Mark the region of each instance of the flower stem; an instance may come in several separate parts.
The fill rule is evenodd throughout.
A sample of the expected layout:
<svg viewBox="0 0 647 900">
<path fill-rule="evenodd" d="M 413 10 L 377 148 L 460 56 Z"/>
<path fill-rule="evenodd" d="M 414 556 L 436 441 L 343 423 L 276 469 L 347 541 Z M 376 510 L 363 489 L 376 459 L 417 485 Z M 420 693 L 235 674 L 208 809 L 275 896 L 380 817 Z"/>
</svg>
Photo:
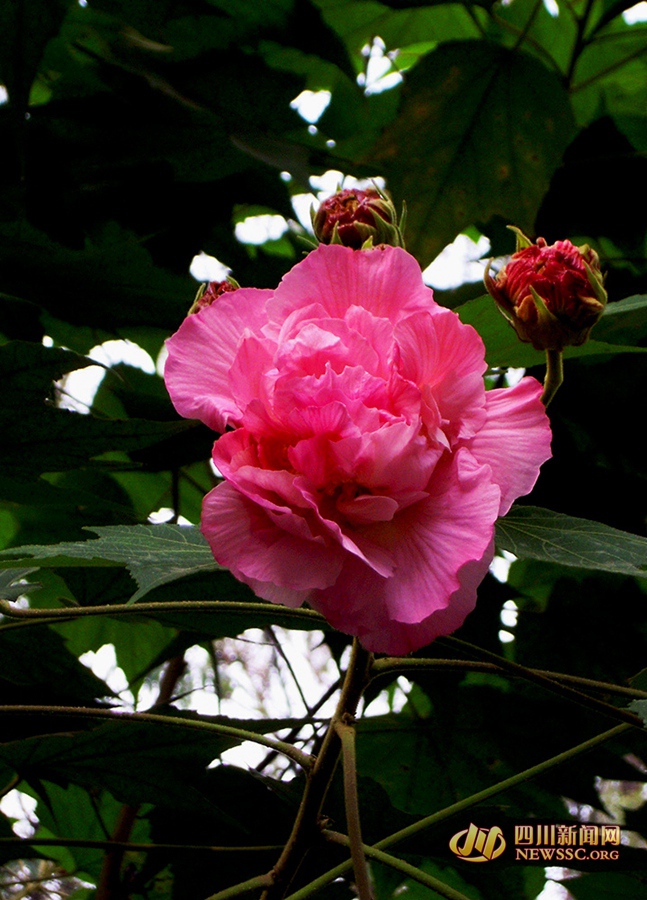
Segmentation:
<svg viewBox="0 0 647 900">
<path fill-rule="evenodd" d="M 561 350 L 556 350 L 546 349 L 546 372 L 544 382 L 544 389 L 541 398 L 541 402 L 547 407 L 552 400 L 563 381 L 563 354 Z"/>
<path fill-rule="evenodd" d="M 345 809 L 348 831 L 348 837 L 354 873 L 356 888 L 359 900 L 373 900 L 373 896 L 370 883 L 362 841 L 359 807 L 355 742 L 355 729 L 351 723 L 337 721 L 335 726 L 341 741 L 344 788 Z"/>
</svg>

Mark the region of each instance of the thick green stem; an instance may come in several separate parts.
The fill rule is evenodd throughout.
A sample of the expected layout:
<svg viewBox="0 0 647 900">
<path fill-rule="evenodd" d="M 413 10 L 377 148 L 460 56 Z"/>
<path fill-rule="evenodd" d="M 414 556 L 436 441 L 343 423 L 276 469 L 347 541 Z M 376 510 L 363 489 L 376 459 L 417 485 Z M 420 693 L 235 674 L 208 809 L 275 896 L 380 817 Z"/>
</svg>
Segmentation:
<svg viewBox="0 0 647 900">
<path fill-rule="evenodd" d="M 256 602 L 216 601 L 183 601 L 141 602 L 130 605 L 126 604 L 117 604 L 90 606 L 80 606 L 46 609 L 19 608 L 6 600 L 0 598 L 0 614 L 14 619 L 27 620 L 44 624 L 83 617 L 105 616 L 146 615 L 168 612 L 188 613 L 193 612 L 216 612 L 246 615 L 250 613 L 262 612 L 265 607 L 263 603 Z M 305 609 L 291 609 L 287 607 L 281 610 L 281 614 L 295 619 L 312 621 L 313 627 L 326 624 L 324 618 L 314 611 Z"/>
<path fill-rule="evenodd" d="M 250 741 L 270 748 L 290 758 L 306 770 L 311 769 L 312 758 L 288 743 L 243 729 L 200 720 L 149 713 L 115 713 L 110 710 L 79 707 L 35 705 L 0 705 L 0 713 L 11 714 L 29 714 L 60 715 L 68 717 L 99 718 L 121 723 L 131 721 L 149 722 L 167 726 L 206 731 L 237 738 L 243 741 Z"/>
<path fill-rule="evenodd" d="M 563 355 L 561 350 L 546 350 L 546 371 L 541 399 L 542 403 L 547 407 L 554 397 L 557 391 L 563 382 Z"/>
<path fill-rule="evenodd" d="M 232 898 L 237 897 L 256 889 L 269 887 L 272 883 L 272 878 L 271 874 L 265 874 L 254 877 L 210 896 L 207 900 L 229 900 Z"/>
<path fill-rule="evenodd" d="M 363 854 L 397 871 L 423 885 L 429 887 L 441 896 L 451 900 L 470 900 L 464 894 L 450 887 L 443 882 L 402 860 L 374 847 L 362 845 Z M 350 839 L 345 835 L 330 831 L 326 831 L 324 835 L 329 841 L 346 846 L 350 846 Z"/>
<path fill-rule="evenodd" d="M 472 807 L 567 762 L 605 742 L 626 732 L 631 726 L 623 724 L 597 735 L 592 738 L 538 764 L 431 815 L 391 835 L 374 845 L 374 849 L 381 850 L 406 839 Z M 350 870 L 353 863 L 349 860 L 335 867 L 299 890 L 289 895 L 285 900 L 304 900 Z"/>
<path fill-rule="evenodd" d="M 439 658 L 411 658 L 387 657 L 375 661 L 372 668 L 372 678 L 389 675 L 398 672 L 434 670 L 457 671 L 471 671 L 486 672 L 520 677 L 517 672 L 507 671 L 495 662 Z M 528 668 L 524 671 L 562 683 L 576 685 L 590 690 L 638 699 L 647 699 L 647 691 L 552 671 L 532 668 Z"/>
<path fill-rule="evenodd" d="M 439 643 L 450 646 L 455 649 L 461 649 L 468 654 L 487 659 L 496 663 L 500 668 L 565 698 L 601 713 L 609 717 L 643 729 L 643 722 L 640 716 L 623 709 L 611 705 L 544 676 L 512 661 L 499 656 L 493 652 L 453 637 L 449 636 L 437 639 Z"/>
<path fill-rule="evenodd" d="M 337 722 L 344 722 L 348 716 L 354 716 L 363 691 L 368 682 L 372 655 L 363 649 L 355 639 L 337 707 L 324 737 L 321 749 L 309 774 L 292 832 L 278 861 L 272 871 L 273 879 L 272 885 L 263 895 L 263 900 L 276 900 L 284 896 L 308 851 L 321 837 L 321 809 L 335 771 L 341 748 L 341 742 L 336 726 Z"/>
<path fill-rule="evenodd" d="M 351 723 L 337 722 L 336 727 L 341 741 L 344 789 L 345 808 L 348 831 L 348 837 L 354 873 L 356 888 L 359 900 L 372 900 L 372 893 L 361 834 L 355 744 L 355 729 Z"/>
</svg>

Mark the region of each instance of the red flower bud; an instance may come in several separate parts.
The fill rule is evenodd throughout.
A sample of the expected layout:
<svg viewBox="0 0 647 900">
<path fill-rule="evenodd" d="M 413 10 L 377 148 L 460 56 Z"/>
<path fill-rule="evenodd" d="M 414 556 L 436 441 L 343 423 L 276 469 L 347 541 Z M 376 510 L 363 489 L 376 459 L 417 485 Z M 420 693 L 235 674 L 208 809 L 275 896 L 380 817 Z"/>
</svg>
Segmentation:
<svg viewBox="0 0 647 900">
<path fill-rule="evenodd" d="M 577 247 L 567 240 L 548 246 L 544 239 L 540 237 L 534 245 L 517 228 L 517 251 L 493 279 L 486 268 L 485 286 L 522 341 L 529 342 L 538 350 L 561 350 L 568 345 L 581 345 L 588 339 L 590 331 L 601 315 L 607 302 L 598 256 L 588 245 Z"/>
<path fill-rule="evenodd" d="M 404 247 L 404 243 L 395 208 L 392 202 L 385 193 L 372 188 L 364 190 L 352 189 L 342 190 L 323 201 L 316 213 L 312 213 L 313 230 L 317 239 L 322 243 L 342 244 L 355 249 L 361 249 L 368 240 L 370 245 L 385 244 Z"/>
<path fill-rule="evenodd" d="M 237 290 L 240 286 L 233 278 L 218 282 L 210 282 L 206 285 L 201 285 L 188 314 L 193 314 L 210 305 L 220 297 L 223 293 Z"/>
</svg>

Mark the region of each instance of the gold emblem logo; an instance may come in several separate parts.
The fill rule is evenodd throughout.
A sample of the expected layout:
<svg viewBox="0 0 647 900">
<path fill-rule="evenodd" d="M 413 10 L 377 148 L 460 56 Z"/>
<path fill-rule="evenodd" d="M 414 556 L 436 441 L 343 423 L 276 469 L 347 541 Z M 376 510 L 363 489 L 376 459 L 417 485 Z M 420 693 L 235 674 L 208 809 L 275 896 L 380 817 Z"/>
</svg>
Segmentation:
<svg viewBox="0 0 647 900">
<path fill-rule="evenodd" d="M 505 851 L 506 843 L 501 828 L 494 826 L 490 828 L 480 828 L 470 822 L 469 828 L 456 833 L 449 842 L 449 846 L 453 853 L 460 858 L 472 862 L 487 862 L 497 858 Z"/>
</svg>

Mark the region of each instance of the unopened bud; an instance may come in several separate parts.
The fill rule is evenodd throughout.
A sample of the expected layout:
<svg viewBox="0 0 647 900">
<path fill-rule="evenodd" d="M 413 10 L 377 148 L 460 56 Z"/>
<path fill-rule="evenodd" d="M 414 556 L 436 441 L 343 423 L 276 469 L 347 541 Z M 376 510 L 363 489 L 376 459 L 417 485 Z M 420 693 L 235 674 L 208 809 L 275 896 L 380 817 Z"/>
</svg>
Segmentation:
<svg viewBox="0 0 647 900">
<path fill-rule="evenodd" d="M 587 340 L 592 327 L 599 319 L 606 305 L 607 298 L 597 253 L 587 245 L 577 247 L 567 240 L 548 246 L 544 238 L 539 238 L 534 245 L 519 229 L 513 228 L 517 235 L 517 250 L 506 265 L 493 278 L 486 267 L 485 286 L 522 341 L 529 342 L 538 350 L 560 350 L 569 345 L 579 346 Z"/>
<path fill-rule="evenodd" d="M 189 315 L 196 313 L 210 305 L 220 297 L 223 293 L 230 292 L 237 290 L 240 286 L 233 278 L 228 277 L 227 279 L 222 281 L 203 284 L 199 288 L 193 303 L 189 311 Z"/>
<path fill-rule="evenodd" d="M 329 244 L 341 244 L 355 249 L 382 244 L 404 247 L 404 243 L 401 227 L 394 204 L 385 193 L 373 188 L 364 190 L 352 189 L 341 190 L 324 201 L 316 212 L 312 211 L 312 221 L 314 233 L 319 242 Z"/>
</svg>

